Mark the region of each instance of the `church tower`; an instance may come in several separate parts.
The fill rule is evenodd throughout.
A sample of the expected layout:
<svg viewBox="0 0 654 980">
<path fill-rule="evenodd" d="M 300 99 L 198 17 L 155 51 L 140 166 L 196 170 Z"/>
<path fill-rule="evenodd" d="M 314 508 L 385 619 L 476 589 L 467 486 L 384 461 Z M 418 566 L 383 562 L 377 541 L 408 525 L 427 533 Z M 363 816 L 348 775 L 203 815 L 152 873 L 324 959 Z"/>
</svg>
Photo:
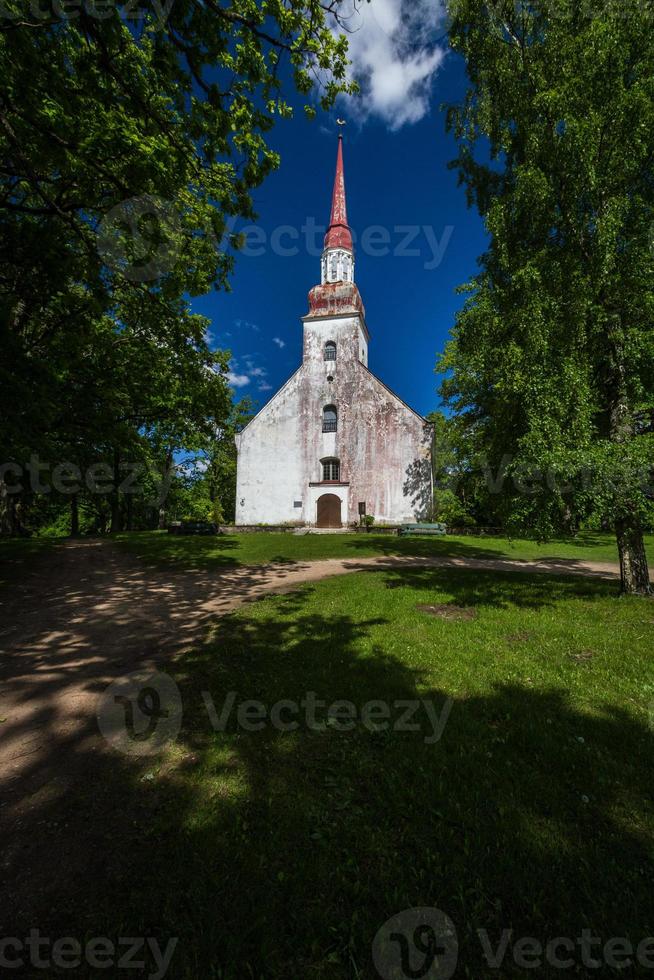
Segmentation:
<svg viewBox="0 0 654 980">
<path fill-rule="evenodd" d="M 359 523 L 363 514 L 374 515 L 377 524 L 412 522 L 426 513 L 431 503 L 431 431 L 426 422 L 368 370 L 369 336 L 362 299 L 355 281 L 355 251 L 347 214 L 342 138 L 339 134 L 330 219 L 320 263 L 320 283 L 309 291 L 309 311 L 303 318 L 303 364 L 237 437 L 237 525 L 292 524 L 336 529 Z"/>
<path fill-rule="evenodd" d="M 321 282 L 309 292 L 309 313 L 304 319 L 305 331 L 304 360 L 316 353 L 316 342 L 325 341 L 333 323 L 332 332 L 346 342 L 348 353 L 367 365 L 369 336 L 365 321 L 365 311 L 359 291 L 354 281 L 355 257 L 351 230 L 348 223 L 343 158 L 343 137 L 339 134 L 336 168 L 332 198 L 330 221 L 324 240 L 324 247 L 321 259 Z M 339 323 L 344 317 L 347 322 Z"/>
<path fill-rule="evenodd" d="M 351 231 L 348 225 L 343 160 L 343 136 L 339 135 L 336 171 L 332 199 L 332 206 L 329 226 L 325 238 L 321 267 L 321 285 L 340 281 L 354 283 L 354 252 Z"/>
</svg>

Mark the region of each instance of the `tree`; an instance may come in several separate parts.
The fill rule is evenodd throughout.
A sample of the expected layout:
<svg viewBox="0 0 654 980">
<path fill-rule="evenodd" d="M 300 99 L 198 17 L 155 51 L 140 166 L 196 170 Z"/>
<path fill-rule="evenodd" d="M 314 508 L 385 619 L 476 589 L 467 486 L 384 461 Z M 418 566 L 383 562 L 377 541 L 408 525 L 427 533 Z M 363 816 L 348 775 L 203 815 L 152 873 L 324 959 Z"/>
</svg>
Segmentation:
<svg viewBox="0 0 654 980">
<path fill-rule="evenodd" d="M 459 142 L 459 156 L 453 164 L 484 219 L 491 241 L 438 369 L 447 373 L 441 389 L 447 403 L 460 413 L 471 444 L 484 451 L 500 489 L 506 519 L 518 527 L 532 527 L 543 537 L 600 512 L 616 530 L 624 592 L 651 593 L 642 531 L 652 522 L 652 485 L 654 389 L 654 307 L 652 233 L 654 214 L 654 38 L 649 7 L 638 2 L 605 3 L 600 11 L 592 0 L 451 0 L 451 45 L 465 57 L 470 85 L 463 103 L 448 107 L 448 124 Z"/>
<path fill-rule="evenodd" d="M 24 0 L 4 0 L 0 25 L 0 159 L 3 165 L 0 204 L 8 238 L 6 283 L 15 293 L 11 315 L 19 321 L 67 281 L 66 270 L 101 299 L 112 288 L 115 274 L 138 287 L 157 281 L 159 302 L 226 284 L 233 260 L 228 246 L 238 244 L 227 228 L 230 216 L 253 217 L 251 193 L 280 161 L 264 139 L 277 118 L 291 116 L 291 107 L 282 95 L 283 59 L 288 61 L 296 89 L 305 96 L 320 81 L 323 106 L 330 106 L 339 91 L 353 89 L 345 79 L 347 39 L 332 32 L 326 18 L 337 17 L 341 0 L 228 0 L 176 0 L 163 11 L 161 3 L 140 4 L 134 19 L 117 4 L 50 0 L 26 5 Z M 20 275 L 50 272 L 36 298 Z"/>
<path fill-rule="evenodd" d="M 441 521 L 452 527 L 460 527 L 474 524 L 469 488 L 469 465 L 458 432 L 458 418 L 445 415 L 439 411 L 434 411 L 426 417 L 433 430 L 432 447 L 432 461 L 434 496 L 433 517 L 434 521 Z"/>
<path fill-rule="evenodd" d="M 3 0 L 0 16 L 0 364 L 0 381 L 4 396 L 0 424 L 1 461 L 22 463 L 36 452 L 52 464 L 63 459 L 82 466 L 96 459 L 107 460 L 117 473 L 128 458 L 158 440 L 169 459 L 179 447 L 192 450 L 230 414 L 225 354 L 212 355 L 201 335 L 206 324 L 190 314 L 189 297 L 228 286 L 240 240 L 232 225 L 237 217 L 253 219 L 252 192 L 280 161 L 266 139 L 276 120 L 292 114 L 282 83 L 306 96 L 318 84 L 322 106 L 329 107 L 339 92 L 354 88 L 345 78 L 347 42 L 335 30 L 341 0 L 141 0 L 137 7 L 90 0 Z M 5 499 L 5 522 L 16 524 L 15 498 L 0 474 L 0 510 Z M 121 525 L 121 503 L 117 489 L 112 499 L 112 528 Z"/>
</svg>

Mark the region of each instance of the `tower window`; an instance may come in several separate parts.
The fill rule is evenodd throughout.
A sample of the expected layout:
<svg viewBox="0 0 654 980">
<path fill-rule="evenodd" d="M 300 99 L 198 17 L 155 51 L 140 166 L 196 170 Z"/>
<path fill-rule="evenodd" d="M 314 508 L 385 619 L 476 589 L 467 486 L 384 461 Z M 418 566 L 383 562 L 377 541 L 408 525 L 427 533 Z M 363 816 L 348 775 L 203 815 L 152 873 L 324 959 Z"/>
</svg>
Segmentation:
<svg viewBox="0 0 654 980">
<path fill-rule="evenodd" d="M 326 342 L 324 350 L 324 359 L 327 361 L 336 361 L 336 346 L 335 342 Z"/>
<path fill-rule="evenodd" d="M 323 481 L 340 481 L 340 461 L 337 459 L 322 460 L 323 476 Z"/>
<path fill-rule="evenodd" d="M 323 410 L 323 419 L 322 432 L 337 432 L 337 411 L 336 407 L 332 405 L 327 405 Z"/>
</svg>

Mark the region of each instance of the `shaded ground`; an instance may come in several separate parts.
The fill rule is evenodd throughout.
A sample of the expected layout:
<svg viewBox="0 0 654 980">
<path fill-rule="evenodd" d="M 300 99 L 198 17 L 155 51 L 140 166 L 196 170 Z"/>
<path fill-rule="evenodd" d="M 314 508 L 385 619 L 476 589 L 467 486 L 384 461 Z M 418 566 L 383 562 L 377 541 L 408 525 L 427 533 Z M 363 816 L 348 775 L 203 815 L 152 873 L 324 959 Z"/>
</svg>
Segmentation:
<svg viewBox="0 0 654 980">
<path fill-rule="evenodd" d="M 616 577 L 614 565 L 567 560 L 526 563 L 509 559 L 381 557 L 281 563 L 273 565 L 194 572 L 145 567 L 141 562 L 107 542 L 95 540 L 60 544 L 31 565 L 0 601 L 0 716 L 2 720 L 0 748 L 0 779 L 10 787 L 28 771 L 38 776 L 40 754 L 54 736 L 62 745 L 72 745 L 94 715 L 95 698 L 115 677 L 139 667 L 149 668 L 201 642 L 211 619 L 269 592 L 286 591 L 303 583 L 368 568 L 391 567 L 474 567 L 480 570 L 514 570 Z"/>
<path fill-rule="evenodd" d="M 58 547 L 20 572 L 0 604 L 0 730 L 3 861 L 3 902 L 21 926 L 58 923 L 63 935 L 97 934 L 101 924 L 123 935 L 156 934 L 162 920 L 195 943 L 197 962 L 187 947 L 178 976 L 289 976 L 346 977 L 373 976 L 362 952 L 372 924 L 409 905 L 438 902 L 427 886 L 446 864 L 449 889 L 458 877 L 480 924 L 534 926 L 526 906 L 502 884 L 502 874 L 517 875 L 531 860 L 535 876 L 557 874 L 570 883 L 582 875 L 582 891 L 596 912 L 595 928 L 648 927 L 638 910 L 651 874 L 651 848 L 646 842 L 644 772 L 638 771 L 646 726 L 614 708 L 605 718 L 586 718 L 557 691 L 517 689 L 508 668 L 501 690 L 459 691 L 456 730 L 445 769 L 437 775 L 425 750 L 372 738 L 328 744 L 316 738 L 278 742 L 235 737 L 207 748 L 206 733 L 189 717 L 179 748 L 180 772 L 152 771 L 109 754 L 97 732 L 94 703 L 109 681 L 139 665 L 170 665 L 189 696 L 207 682 L 217 693 L 233 689 L 271 698 L 326 688 L 335 697 L 415 697 L 429 691 L 438 701 L 453 692 L 444 673 L 422 681 L 415 667 L 373 641 L 362 656 L 363 638 L 393 629 L 395 597 L 409 589 L 412 610 L 419 601 L 501 612 L 508 604 L 527 611 L 545 609 L 564 597 L 568 587 L 542 575 L 542 587 L 521 576 L 485 575 L 483 570 L 584 574 L 598 581 L 578 588 L 588 602 L 608 592 L 602 582 L 616 573 L 612 566 L 564 562 L 535 565 L 497 560 L 381 558 L 195 572 L 151 569 L 107 543 L 85 542 Z M 340 609 L 338 593 L 326 608 L 309 609 L 306 592 L 277 599 L 276 614 L 224 620 L 208 646 L 205 641 L 214 617 L 271 591 L 281 592 L 332 574 L 389 569 L 381 610 L 363 595 L 358 616 Z M 424 616 L 425 629 L 478 630 L 470 674 L 495 661 L 494 642 L 478 649 L 489 622 L 444 623 Z M 594 768 L 582 754 L 562 758 L 560 743 L 541 739 L 547 719 L 567 741 L 582 732 L 593 740 Z M 607 910 L 596 891 L 611 874 L 616 891 L 629 888 L 630 899 L 609 922 L 596 922 Z M 300 863 L 317 860 L 319 894 L 299 890 Z M 411 784 L 408 809 L 399 823 L 397 809 L 385 813 L 385 793 L 396 795 Z M 294 953 L 268 914 L 288 904 Z M 506 648 L 521 648 L 532 639 L 520 621 L 511 626 Z M 539 925 L 556 909 L 544 884 L 529 893 L 544 902 Z M 437 650 L 418 634 L 415 656 L 438 661 Z M 494 841 L 516 849 L 498 865 L 488 850 Z M 395 869 L 396 850 L 414 862 L 413 879 Z M 217 949 L 233 971 L 207 973 Z M 517 753 L 526 766 L 517 784 L 508 769 Z M 638 811 L 642 832 L 623 816 L 626 804 Z M 595 662 L 581 640 L 569 654 Z M 331 947 L 320 925 L 326 914 L 334 934 Z M 274 827 L 283 814 L 283 857 Z M 573 889 L 564 906 L 568 915 L 580 895 Z M 593 800 L 593 815 L 585 815 L 581 794 Z M 115 912 L 116 922 L 106 920 L 107 895 Z M 352 834 L 370 834 L 371 843 L 354 842 Z M 448 893 L 445 910 L 462 905 Z M 507 823 L 506 813 L 517 806 L 521 814 Z M 599 826 L 602 843 L 596 847 L 590 839 Z M 471 567 L 452 576 L 438 569 Z M 198 793 L 212 804 L 198 811 Z M 217 892 L 229 894 L 229 903 L 216 902 Z M 488 725 L 494 726 L 493 747 L 488 746 Z M 552 784 L 553 765 L 560 766 L 557 785 Z M 639 635 L 653 631 L 644 619 Z M 461 772 L 453 797 L 451 780 Z M 323 937 L 313 950 L 311 934 Z"/>
</svg>

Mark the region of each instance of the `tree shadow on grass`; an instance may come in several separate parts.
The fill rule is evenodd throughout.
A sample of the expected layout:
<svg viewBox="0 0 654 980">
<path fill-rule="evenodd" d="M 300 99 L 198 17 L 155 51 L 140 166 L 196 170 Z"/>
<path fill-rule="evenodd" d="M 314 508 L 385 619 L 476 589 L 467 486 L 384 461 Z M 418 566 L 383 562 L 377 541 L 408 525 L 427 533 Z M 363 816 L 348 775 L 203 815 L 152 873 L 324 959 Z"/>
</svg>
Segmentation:
<svg viewBox="0 0 654 980">
<path fill-rule="evenodd" d="M 369 553 L 372 549 L 381 555 L 392 556 L 402 555 L 426 558 L 436 558 L 440 556 L 468 558 L 507 559 L 506 550 L 475 546 L 474 538 L 470 538 L 470 542 L 455 541 L 447 536 L 418 536 L 376 535 L 372 533 L 362 533 L 350 536 L 347 542 L 348 547 L 353 553 L 362 552 Z"/>
<path fill-rule="evenodd" d="M 242 564 L 235 554 L 228 553 L 238 551 L 240 546 L 236 536 L 216 535 L 202 536 L 167 534 L 162 533 L 154 535 L 150 532 L 133 532 L 114 536 L 112 540 L 121 547 L 132 553 L 147 565 L 158 566 L 163 563 L 169 566 L 193 570 L 201 570 L 209 566 L 224 567 L 235 567 Z"/>
<path fill-rule="evenodd" d="M 536 610 L 546 607 L 553 607 L 561 600 L 576 598 L 591 601 L 605 599 L 616 592 L 615 586 L 603 580 L 571 576 L 551 575 L 540 572 L 531 574 L 511 572 L 482 571 L 465 568 L 438 568 L 404 566 L 384 572 L 385 588 L 392 589 L 411 588 L 423 592 L 447 593 L 451 606 L 476 608 L 491 607 L 501 609 L 515 608 Z"/>
<path fill-rule="evenodd" d="M 455 699 L 440 740 L 430 745 L 433 728 L 424 709 L 416 712 L 417 731 L 371 731 L 359 722 L 352 731 L 308 730 L 302 712 L 300 729 L 282 733 L 266 722 L 260 731 L 246 731 L 231 715 L 224 731 L 211 730 L 204 691 L 219 712 L 231 691 L 237 701 L 259 700 L 269 709 L 282 699 L 300 704 L 312 691 L 321 702 L 351 701 L 358 709 L 373 699 L 388 702 L 393 721 L 399 720 L 395 702 L 429 699 L 441 713 L 449 692 L 424 689 L 420 672 L 365 642 L 382 618 L 309 613 L 308 590 L 281 597 L 268 607 L 220 620 L 208 641 L 169 668 L 178 680 L 184 704 L 184 727 L 167 757 L 137 761 L 106 753 L 90 728 L 73 749 L 81 778 L 61 792 L 48 785 L 25 806 L 3 807 L 11 831 L 0 892 L 4 934 L 22 936 L 36 926 L 46 936 L 154 936 L 164 948 L 170 936 L 180 938 L 167 976 L 177 978 L 320 978 L 377 978 L 371 957 L 371 941 L 386 918 L 409 907 L 437 906 L 453 918 L 460 942 L 458 977 L 524 977 L 508 953 L 499 970 L 488 967 L 476 930 L 486 929 L 495 947 L 506 928 L 517 938 L 579 937 L 585 927 L 603 939 L 628 936 L 636 943 L 652 933 L 652 733 L 630 713 L 616 706 L 600 716 L 575 711 L 561 690 L 535 690 L 504 684 L 486 695 Z M 576 947 L 577 977 L 638 977 L 643 970 L 585 967 Z M 49 970 L 47 976 L 107 976 L 106 970 Z M 145 975 L 155 971 L 150 963 L 143 971 L 111 969 L 111 977 Z M 558 978 L 563 972 L 544 963 L 533 974 Z"/>
</svg>

